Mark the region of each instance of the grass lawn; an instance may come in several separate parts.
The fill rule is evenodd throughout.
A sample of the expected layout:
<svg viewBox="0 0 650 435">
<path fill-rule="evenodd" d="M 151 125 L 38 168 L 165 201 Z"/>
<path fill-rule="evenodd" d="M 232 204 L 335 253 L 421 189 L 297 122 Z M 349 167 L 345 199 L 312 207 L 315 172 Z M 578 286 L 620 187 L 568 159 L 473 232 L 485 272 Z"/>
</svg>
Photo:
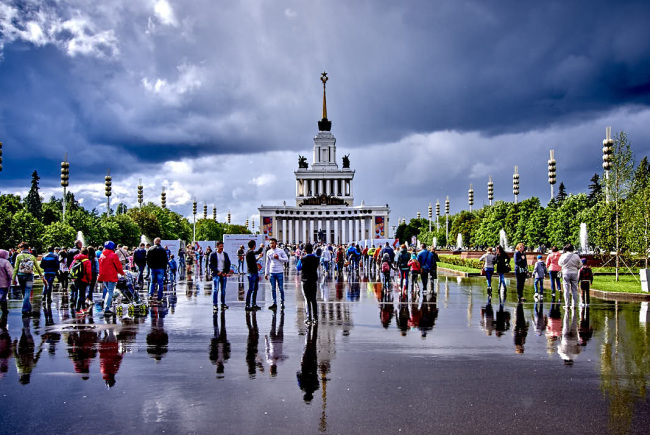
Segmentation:
<svg viewBox="0 0 650 435">
<path fill-rule="evenodd" d="M 436 264 L 439 265 L 437 266 L 444 268 L 451 269 L 463 272 L 476 273 L 480 273 L 480 269 L 476 269 L 468 267 L 451 264 L 442 262 L 440 262 Z"/>
<path fill-rule="evenodd" d="M 638 275 L 620 274 L 618 283 L 615 280 L 615 276 L 595 276 L 592 288 L 604 291 L 618 292 L 635 293 L 642 293 Z"/>
</svg>

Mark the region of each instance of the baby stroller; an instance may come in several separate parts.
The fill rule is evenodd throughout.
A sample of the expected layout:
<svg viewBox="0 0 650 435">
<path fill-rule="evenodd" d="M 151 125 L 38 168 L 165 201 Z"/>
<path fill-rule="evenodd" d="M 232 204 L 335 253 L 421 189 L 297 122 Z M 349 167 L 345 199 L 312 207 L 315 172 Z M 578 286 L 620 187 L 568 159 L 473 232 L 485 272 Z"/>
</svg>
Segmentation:
<svg viewBox="0 0 650 435">
<path fill-rule="evenodd" d="M 119 277 L 116 287 L 120 291 L 121 295 L 116 298 L 116 313 L 121 316 L 123 313 L 122 303 L 128 303 L 128 315 L 132 317 L 135 316 L 147 316 L 147 305 L 142 302 L 136 286 L 137 278 L 137 274 L 127 271 L 123 277 Z"/>
</svg>

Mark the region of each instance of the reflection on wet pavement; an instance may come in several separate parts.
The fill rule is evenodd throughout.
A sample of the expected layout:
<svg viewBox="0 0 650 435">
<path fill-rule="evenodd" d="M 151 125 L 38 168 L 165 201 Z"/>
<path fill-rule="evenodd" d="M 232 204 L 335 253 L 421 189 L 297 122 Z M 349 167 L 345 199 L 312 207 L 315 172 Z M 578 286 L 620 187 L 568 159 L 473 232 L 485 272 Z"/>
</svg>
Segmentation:
<svg viewBox="0 0 650 435">
<path fill-rule="evenodd" d="M 223 432 L 266 432 L 270 426 L 290 433 L 399 431 L 417 432 L 451 430 L 470 432 L 480 427 L 480 417 L 492 413 L 491 401 L 476 400 L 479 394 L 504 398 L 503 431 L 512 432 L 522 424 L 538 423 L 537 405 L 544 415 L 574 417 L 573 408 L 585 400 L 587 421 L 574 431 L 587 432 L 606 427 L 613 432 L 642 432 L 649 419 L 647 394 L 650 364 L 647 304 L 603 302 L 593 298 L 591 306 L 565 310 L 560 296 L 521 304 L 505 290 L 487 296 L 482 280 L 440 276 L 428 290 L 401 290 L 365 276 L 323 276 L 318 287 L 319 323 L 307 325 L 299 278 L 291 272 L 285 279 L 287 308 L 269 311 L 270 285 L 262 280 L 258 300 L 261 311 L 245 311 L 243 300 L 248 283 L 245 276 L 230 277 L 226 293 L 229 310 L 212 310 L 212 283 L 195 274 L 194 279 L 165 289 L 164 300 L 150 306 L 145 313 L 130 313 L 105 318 L 98 303 L 88 315 L 76 317 L 65 294 L 57 293 L 51 306 L 41 306 L 38 294 L 33 298 L 34 316 L 21 317 L 19 294 L 10 303 L 10 315 L 0 319 L 0 380 L 7 417 L 3 421 L 7 432 L 27 432 L 34 422 L 48 421 L 53 432 L 82 432 L 105 429 L 109 416 L 95 418 L 87 427 L 69 426 L 64 405 L 78 413 L 95 413 L 97 404 L 109 401 L 129 427 L 157 431 L 210 433 L 217 420 Z M 37 401 L 46 396 L 50 407 L 22 407 L 15 404 Z M 563 430 L 561 424 L 550 423 L 547 429 Z M 432 412 L 436 408 L 436 419 L 421 419 Z M 436 403 L 436 407 L 420 409 L 422 403 Z"/>
</svg>

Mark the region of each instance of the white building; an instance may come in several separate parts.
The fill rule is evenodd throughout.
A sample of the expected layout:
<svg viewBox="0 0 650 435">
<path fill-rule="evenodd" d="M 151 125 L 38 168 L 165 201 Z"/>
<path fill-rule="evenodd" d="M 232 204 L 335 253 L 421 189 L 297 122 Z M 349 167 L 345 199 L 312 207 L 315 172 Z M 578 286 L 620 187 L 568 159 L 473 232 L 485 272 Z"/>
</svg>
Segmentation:
<svg viewBox="0 0 650 435">
<path fill-rule="evenodd" d="M 390 210 L 388 204 L 381 206 L 354 205 L 354 195 L 353 182 L 355 171 L 350 168 L 348 156 L 342 158 L 342 169 L 338 166 L 336 156 L 336 139 L 331 132 L 331 122 L 327 118 L 325 86 L 328 79 L 324 72 L 321 77 L 323 84 L 323 118 L 318 122 L 319 132 L 314 138 L 313 159 L 310 168 L 305 157 L 299 157 L 299 167 L 294 173 L 296 178 L 295 205 L 267 206 L 262 205 L 259 209 L 261 228 L 267 239 L 272 237 L 283 243 L 295 243 L 314 242 L 319 240 L 319 236 L 328 243 L 348 243 L 371 239 L 384 239 L 388 237 L 389 219 Z"/>
</svg>

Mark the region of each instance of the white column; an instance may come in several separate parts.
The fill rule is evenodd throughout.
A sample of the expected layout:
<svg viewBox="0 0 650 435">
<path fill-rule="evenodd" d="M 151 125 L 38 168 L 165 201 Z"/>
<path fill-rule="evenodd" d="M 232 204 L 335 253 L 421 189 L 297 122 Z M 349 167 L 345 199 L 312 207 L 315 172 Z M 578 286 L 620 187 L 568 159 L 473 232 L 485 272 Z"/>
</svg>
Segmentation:
<svg viewBox="0 0 650 435">
<path fill-rule="evenodd" d="M 311 219 L 309 221 L 309 234 L 305 242 L 309 241 L 313 243 L 314 243 L 313 237 L 314 233 L 314 221 L 315 220 Z"/>
<path fill-rule="evenodd" d="M 287 223 L 286 218 L 282 218 L 282 240 L 283 244 L 289 243 L 287 241 Z"/>
<path fill-rule="evenodd" d="M 330 193 L 330 180 L 325 180 L 325 192 L 328 196 Z"/>
<path fill-rule="evenodd" d="M 300 221 L 301 220 L 297 219 L 294 221 L 295 231 L 295 236 L 294 243 L 298 243 L 300 239 Z"/>
<path fill-rule="evenodd" d="M 350 218 L 349 221 L 349 223 L 348 242 L 352 242 L 355 240 L 354 231 L 354 219 Z"/>
<path fill-rule="evenodd" d="M 334 234 L 334 238 L 333 243 L 339 243 L 339 222 L 338 218 L 336 218 L 333 220 L 334 230 L 333 228 Z"/>
<path fill-rule="evenodd" d="M 326 243 L 330 243 L 332 242 L 330 234 L 331 226 L 331 222 L 330 224 L 331 219 L 327 219 L 326 222 L 326 237 L 325 241 Z"/>
<path fill-rule="evenodd" d="M 307 242 L 307 221 L 308 220 L 304 219 L 302 221 L 302 242 L 305 243 Z"/>
<path fill-rule="evenodd" d="M 321 179 L 319 180 L 318 181 L 318 187 L 319 195 L 323 193 L 323 180 Z"/>
<path fill-rule="evenodd" d="M 366 232 L 365 234 L 366 228 L 366 219 L 364 218 L 362 218 L 361 223 L 361 236 L 360 240 L 365 240 L 366 238 Z"/>
<path fill-rule="evenodd" d="M 288 219 L 288 242 L 286 243 L 293 243 L 294 237 L 293 237 L 294 235 L 292 231 L 293 230 L 293 226 L 292 224 L 293 220 L 292 219 Z"/>
</svg>

